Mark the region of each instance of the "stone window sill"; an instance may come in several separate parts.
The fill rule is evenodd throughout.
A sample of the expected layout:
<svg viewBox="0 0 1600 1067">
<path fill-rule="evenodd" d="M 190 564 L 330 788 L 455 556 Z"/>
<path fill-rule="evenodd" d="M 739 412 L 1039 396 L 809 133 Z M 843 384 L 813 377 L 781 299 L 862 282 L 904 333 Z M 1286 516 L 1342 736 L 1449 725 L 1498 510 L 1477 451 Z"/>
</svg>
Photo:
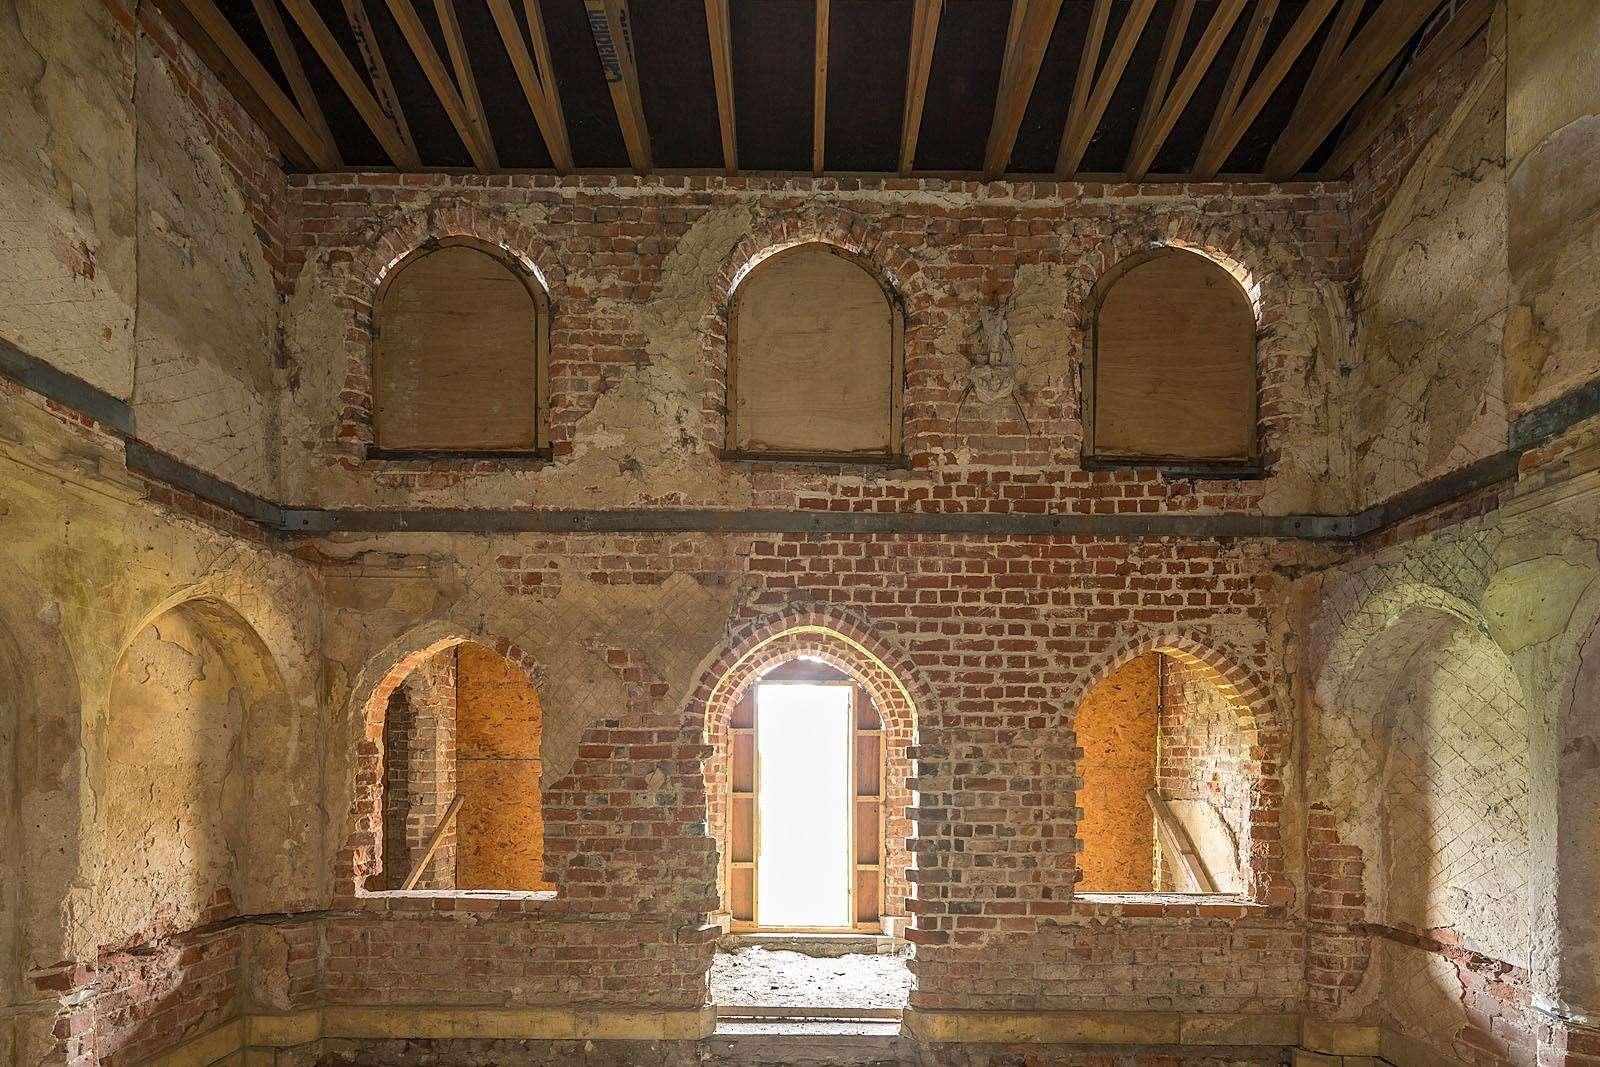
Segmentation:
<svg viewBox="0 0 1600 1067">
<path fill-rule="evenodd" d="M 1135 893 L 1079 893 L 1073 899 L 1072 915 L 1133 918 L 1278 918 L 1287 914 L 1282 906 L 1259 903 L 1242 896 L 1226 894 Z"/>
</svg>

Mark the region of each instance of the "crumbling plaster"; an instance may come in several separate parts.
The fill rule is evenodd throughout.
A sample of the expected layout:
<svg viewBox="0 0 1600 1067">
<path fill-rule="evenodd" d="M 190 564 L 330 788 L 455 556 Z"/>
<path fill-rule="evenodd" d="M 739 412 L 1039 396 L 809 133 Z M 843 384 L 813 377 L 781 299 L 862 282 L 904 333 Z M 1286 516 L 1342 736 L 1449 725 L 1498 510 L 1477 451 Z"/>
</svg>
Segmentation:
<svg viewBox="0 0 1600 1067">
<path fill-rule="evenodd" d="M 58 683 L 61 700 L 37 704 L 31 744 L 20 763 L 26 863 L 40 897 L 24 910 L 27 928 L 46 940 L 25 946 L 23 968 L 46 966 L 65 960 L 91 960 L 103 946 L 128 939 L 137 915 L 149 914 L 99 875 L 114 868 L 130 843 L 109 820 L 138 742 L 125 728 L 129 678 L 118 683 L 118 668 L 132 649 L 132 665 L 148 652 L 146 630 L 159 631 L 175 607 L 206 619 L 210 643 L 228 646 L 232 661 L 212 679 L 190 678 L 204 690 L 232 673 L 244 691 L 239 708 L 250 743 L 236 768 L 248 785 L 250 820 L 229 819 L 232 838 L 250 857 L 235 885 L 234 905 L 244 912 L 292 910 L 314 904 L 328 874 L 303 862 L 321 839 L 320 783 L 314 772 L 321 743 L 316 710 L 320 705 L 320 613 L 317 579 L 311 567 L 291 557 L 145 502 L 142 484 L 124 470 L 115 441 L 63 425 L 26 394 L 0 394 L 0 534 L 22 595 L 37 596 L 37 607 L 4 623 L 14 637 L 47 626 L 60 633 L 61 650 L 46 662 L 72 671 L 71 693 Z M 28 817 L 30 802 L 48 806 L 49 819 Z M 183 669 L 176 649 L 170 662 L 151 670 Z M 232 694 L 210 693 L 226 706 Z"/>
</svg>

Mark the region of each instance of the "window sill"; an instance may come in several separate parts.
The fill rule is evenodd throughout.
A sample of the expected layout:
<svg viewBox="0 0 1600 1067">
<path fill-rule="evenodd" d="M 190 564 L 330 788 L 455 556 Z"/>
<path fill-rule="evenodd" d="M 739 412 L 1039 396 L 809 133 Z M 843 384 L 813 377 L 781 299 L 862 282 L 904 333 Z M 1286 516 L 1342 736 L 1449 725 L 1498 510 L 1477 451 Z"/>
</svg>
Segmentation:
<svg viewBox="0 0 1600 1067">
<path fill-rule="evenodd" d="M 1260 480 L 1267 476 L 1267 471 L 1258 461 L 1236 462 L 1213 462 L 1174 459 L 1102 457 L 1084 456 L 1081 460 L 1081 468 L 1087 471 L 1152 470 L 1165 480 L 1249 481 Z"/>
<path fill-rule="evenodd" d="M 364 459 L 370 463 L 427 463 L 466 467 L 477 463 L 516 464 L 530 467 L 542 465 L 551 461 L 552 453 L 550 449 L 522 450 L 468 450 L 386 449 L 370 446 L 366 450 Z"/>
<path fill-rule="evenodd" d="M 567 902 L 559 900 L 557 891 L 475 890 L 401 890 L 395 891 L 360 892 L 338 903 L 363 911 L 394 912 L 473 912 L 534 913 L 555 910 Z"/>
<path fill-rule="evenodd" d="M 769 463 L 778 464 L 833 467 L 866 466 L 891 469 L 911 469 L 909 461 L 904 455 L 869 454 L 741 451 L 725 449 L 719 453 L 719 458 L 726 463 Z"/>
<path fill-rule="evenodd" d="M 1229 894 L 1149 893 L 1078 893 L 1072 900 L 1072 915 L 1132 918 L 1278 918 L 1287 915 L 1285 907 L 1256 902 L 1242 896 Z"/>
</svg>

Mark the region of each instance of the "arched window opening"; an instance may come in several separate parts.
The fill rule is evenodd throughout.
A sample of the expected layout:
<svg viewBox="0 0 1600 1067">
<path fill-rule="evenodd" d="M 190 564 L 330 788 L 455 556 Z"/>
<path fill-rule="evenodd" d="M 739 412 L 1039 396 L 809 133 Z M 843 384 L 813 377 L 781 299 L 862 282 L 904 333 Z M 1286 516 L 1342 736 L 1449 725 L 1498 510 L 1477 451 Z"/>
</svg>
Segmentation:
<svg viewBox="0 0 1600 1067">
<path fill-rule="evenodd" d="M 1169 247 L 1128 259 L 1107 276 L 1099 288 L 1095 312 L 1093 365 L 1085 385 L 1089 428 L 1088 459 L 1114 464 L 1250 467 L 1258 462 L 1257 425 L 1256 322 L 1250 299 L 1233 275 L 1214 261 L 1195 252 Z"/>
<path fill-rule="evenodd" d="M 493 649 L 472 642 L 440 650 L 413 668 L 388 696 L 383 725 L 382 870 L 369 885 L 384 890 L 553 890 L 544 877 L 540 773 L 541 713 L 537 693 L 519 668 Z"/>
<path fill-rule="evenodd" d="M 798 659 L 772 669 L 747 688 L 734 705 L 730 722 L 728 791 L 729 843 L 727 850 L 730 910 L 733 930 L 856 930 L 877 933 L 883 930 L 885 830 L 885 733 L 883 720 L 869 691 L 843 672 L 816 660 Z"/>
<path fill-rule="evenodd" d="M 831 245 L 812 243 L 790 248 L 766 258 L 740 283 L 735 294 L 729 337 L 727 456 L 731 458 L 845 459 L 870 460 L 896 458 L 902 451 L 900 422 L 903 369 L 903 323 L 900 311 L 878 278 L 848 253 Z"/>
<path fill-rule="evenodd" d="M 499 250 L 466 238 L 452 238 L 422 249 L 397 265 L 384 280 L 373 305 L 373 379 L 375 454 L 393 456 L 417 453 L 531 454 L 548 447 L 548 296 L 531 272 L 508 261 Z"/>
<path fill-rule="evenodd" d="M 1250 801 L 1246 748 L 1235 702 L 1217 686 L 1205 665 L 1161 652 L 1150 652 L 1128 662 L 1093 688 L 1082 700 L 1074 727 L 1082 751 L 1079 836 L 1079 893 L 1191 893 L 1236 895 L 1245 892 L 1243 843 L 1247 838 Z"/>
</svg>

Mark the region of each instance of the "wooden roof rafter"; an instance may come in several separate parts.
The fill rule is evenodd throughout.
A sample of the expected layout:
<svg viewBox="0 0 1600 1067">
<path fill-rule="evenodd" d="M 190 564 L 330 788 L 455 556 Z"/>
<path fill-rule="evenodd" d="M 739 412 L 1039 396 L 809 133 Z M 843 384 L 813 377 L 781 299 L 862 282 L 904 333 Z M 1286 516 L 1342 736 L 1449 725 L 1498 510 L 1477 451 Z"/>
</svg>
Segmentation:
<svg viewBox="0 0 1600 1067">
<path fill-rule="evenodd" d="M 159 0 L 159 5 L 172 24 L 259 123 L 292 164 L 328 171 L 342 169 L 343 161 L 324 144 L 300 108 L 287 95 L 212 0 Z"/>
<path fill-rule="evenodd" d="M 944 0 L 915 0 L 910 46 L 908 56 L 906 89 L 902 118 L 898 173 L 902 176 L 909 176 L 913 169 L 934 51 Z"/>
<path fill-rule="evenodd" d="M 812 176 L 821 177 L 824 169 L 825 149 L 827 81 L 828 73 L 830 0 L 814 0 L 815 8 L 812 150 Z"/>
<path fill-rule="evenodd" d="M 539 56 L 537 65 L 508 0 L 486 0 L 502 44 L 511 63 L 557 174 L 569 174 L 574 169 L 573 158 L 548 47 L 539 0 L 524 0 L 524 8 L 529 24 L 529 32 Z"/>
<path fill-rule="evenodd" d="M 1155 6 L 1155 0 L 1132 0 L 1103 66 L 1098 63 L 1099 48 L 1109 14 L 1109 0 L 1097 0 L 1091 19 L 1091 32 L 1086 38 L 1085 47 L 1057 159 L 1056 174 L 1061 177 L 1072 177 L 1078 172 L 1083 156 L 1099 126 L 1111 96 L 1122 75 Z M 1084 91 L 1092 80 L 1093 89 Z"/>
<path fill-rule="evenodd" d="M 477 169 L 487 172 L 499 169 L 491 143 L 486 149 L 482 138 L 471 120 L 459 89 L 444 64 L 410 0 L 387 0 L 387 6 L 400 28 L 414 57 L 422 69 L 459 137 L 471 156 Z"/>
<path fill-rule="evenodd" d="M 717 100 L 719 132 L 725 172 L 731 175 L 738 172 L 738 162 L 733 81 L 731 34 L 731 15 L 728 0 L 705 0 L 705 7 L 715 95 Z"/>
<path fill-rule="evenodd" d="M 329 156 L 341 167 L 344 163 L 324 113 L 316 97 L 283 19 L 276 0 L 253 0 L 253 7 L 267 37 L 270 46 L 294 94 L 299 110 Z"/>
<path fill-rule="evenodd" d="M 395 123 L 388 112 L 378 101 L 309 0 L 283 0 L 284 5 L 321 60 L 396 166 L 408 170 L 420 169 L 421 164 L 414 145 Z"/>
<path fill-rule="evenodd" d="M 375 35 L 370 16 L 363 0 L 342 0 L 347 22 L 363 63 L 372 94 L 396 131 L 411 156 L 417 156 L 416 141 L 411 131 L 384 57 Z M 420 158 L 405 164 L 420 169 Z"/>
<path fill-rule="evenodd" d="M 1215 176 L 1330 13 L 1336 0 L 1308 0 L 1280 43 L 1249 87 L 1227 113 L 1207 136 L 1194 168 L 1193 176 L 1200 180 L 1209 180 Z M 1234 73 L 1249 78 L 1249 70 L 1236 64 Z M 1253 24 L 1245 42 L 1247 48 L 1257 27 Z M 1244 83 L 1241 79 L 1237 87 L 1242 91 Z"/>
<path fill-rule="evenodd" d="M 482 151 L 490 162 L 490 169 L 498 169 L 499 165 L 496 149 L 471 64 L 469 54 L 456 11 L 456 0 L 434 0 L 435 13 L 443 34 L 455 77 L 455 83 L 465 110 L 468 124 Z"/>
<path fill-rule="evenodd" d="M 1062 5 L 1062 0 L 1014 0 L 994 110 L 984 156 L 984 176 L 991 180 L 999 177 L 1009 164 L 1022 121 Z"/>
<path fill-rule="evenodd" d="M 1164 92 L 1161 103 L 1146 126 L 1142 121 L 1131 148 L 1126 170 L 1127 177 L 1133 181 L 1142 180 L 1215 59 L 1245 7 L 1245 0 L 1221 0 L 1183 70 L 1169 92 Z"/>
<path fill-rule="evenodd" d="M 1356 36 L 1330 64 L 1340 72 L 1337 79 L 1330 78 L 1315 95 L 1303 92 L 1286 127 L 1269 153 L 1264 172 L 1268 180 L 1282 180 L 1298 171 L 1439 5 L 1436 0 L 1382 0 Z"/>
<path fill-rule="evenodd" d="M 627 0 L 584 0 L 590 28 L 632 168 L 636 173 L 647 174 L 653 169 L 651 144 L 640 92 L 640 84 L 634 57 L 634 42 Z"/>
</svg>

